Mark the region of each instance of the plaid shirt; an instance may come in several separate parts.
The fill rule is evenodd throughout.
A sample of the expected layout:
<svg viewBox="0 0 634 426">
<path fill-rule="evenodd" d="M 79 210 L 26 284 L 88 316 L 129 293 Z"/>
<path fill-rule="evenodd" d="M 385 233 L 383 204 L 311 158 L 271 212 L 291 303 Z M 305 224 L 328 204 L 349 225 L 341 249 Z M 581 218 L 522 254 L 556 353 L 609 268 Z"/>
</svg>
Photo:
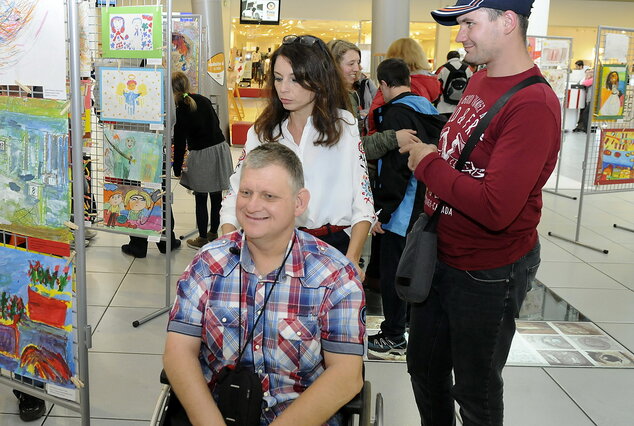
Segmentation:
<svg viewBox="0 0 634 426">
<path fill-rule="evenodd" d="M 363 356 L 364 351 L 365 307 L 364 294 L 353 265 L 337 250 L 304 232 L 295 231 L 294 243 L 262 316 L 255 329 L 253 339 L 242 357 L 241 364 L 252 365 L 262 381 L 264 396 L 264 408 L 261 420 L 262 424 L 268 424 L 324 372 L 323 351 Z M 240 345 L 244 345 L 277 275 L 277 269 L 264 277 L 257 275 L 253 261 L 240 232 L 235 232 L 205 246 L 196 256 L 179 280 L 175 304 L 171 310 L 168 331 L 202 338 L 200 361 L 206 380 L 211 384 L 215 374 L 225 365 L 234 364 L 237 359 Z M 231 246 L 241 250 L 239 255 L 229 252 Z M 239 313 L 242 319 L 242 332 L 240 337 Z M 328 424 L 338 424 L 334 417 Z M 242 278 L 242 294 L 240 290 L 240 274 Z"/>
</svg>

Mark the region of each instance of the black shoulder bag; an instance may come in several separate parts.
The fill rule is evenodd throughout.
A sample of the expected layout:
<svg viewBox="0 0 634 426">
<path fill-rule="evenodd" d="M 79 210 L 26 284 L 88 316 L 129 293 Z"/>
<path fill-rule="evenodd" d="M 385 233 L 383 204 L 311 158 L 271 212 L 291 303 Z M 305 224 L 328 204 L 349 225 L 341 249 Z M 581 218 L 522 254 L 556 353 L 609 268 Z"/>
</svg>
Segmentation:
<svg viewBox="0 0 634 426">
<path fill-rule="evenodd" d="M 430 218 L 425 212 L 421 214 L 414 224 L 406 239 L 406 244 L 397 268 L 395 283 L 396 292 L 400 298 L 409 303 L 422 303 L 428 296 L 434 275 L 437 257 L 437 239 L 436 228 L 441 212 L 446 204 L 441 200 Z M 498 99 L 478 124 L 469 138 L 463 149 L 455 168 L 460 171 L 486 128 L 493 118 L 513 95 L 518 91 L 528 86 L 539 83 L 549 84 L 542 76 L 531 76 L 514 86 Z"/>
<path fill-rule="evenodd" d="M 262 387 L 260 379 L 250 366 L 240 365 L 241 358 L 253 337 L 255 329 L 264 312 L 269 299 L 278 281 L 287 259 L 291 252 L 295 241 L 294 240 L 278 270 L 275 280 L 265 298 L 263 306 L 244 345 L 240 344 L 240 339 L 242 335 L 241 302 L 239 311 L 239 354 L 235 363 L 224 367 L 218 372 L 216 379 L 216 391 L 218 396 L 217 405 L 227 426 L 258 426 L 260 422 L 263 394 Z M 242 271 L 240 267 L 240 298 L 242 293 Z"/>
</svg>

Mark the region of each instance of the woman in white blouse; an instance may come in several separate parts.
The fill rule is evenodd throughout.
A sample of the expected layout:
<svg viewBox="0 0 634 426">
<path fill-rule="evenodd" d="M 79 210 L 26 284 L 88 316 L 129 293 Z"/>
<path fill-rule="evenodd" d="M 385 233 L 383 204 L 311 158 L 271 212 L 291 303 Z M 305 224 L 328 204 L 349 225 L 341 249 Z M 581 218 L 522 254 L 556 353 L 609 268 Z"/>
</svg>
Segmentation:
<svg viewBox="0 0 634 426">
<path fill-rule="evenodd" d="M 235 214 L 236 194 L 239 184 L 242 160 L 246 154 L 261 143 L 280 143 L 292 149 L 302 161 L 305 177 L 305 185 L 311 194 L 308 210 L 297 220 L 297 226 L 334 246 L 347 256 L 359 269 L 358 262 L 374 216 L 373 200 L 367 173 L 367 166 L 355 117 L 346 109 L 349 102 L 348 94 L 343 85 L 339 70 L 323 40 L 309 35 L 297 36 L 285 36 L 281 46 L 271 55 L 271 63 L 267 81 L 271 91 L 267 105 L 248 132 L 243 154 L 230 180 L 231 188 L 223 201 L 220 222 L 223 235 L 239 227 Z"/>
</svg>

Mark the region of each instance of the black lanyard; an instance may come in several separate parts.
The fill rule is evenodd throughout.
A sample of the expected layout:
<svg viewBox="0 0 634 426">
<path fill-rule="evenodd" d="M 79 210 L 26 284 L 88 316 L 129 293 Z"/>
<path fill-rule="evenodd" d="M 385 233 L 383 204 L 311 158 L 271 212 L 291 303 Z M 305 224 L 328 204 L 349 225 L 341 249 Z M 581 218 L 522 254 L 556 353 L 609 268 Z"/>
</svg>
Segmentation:
<svg viewBox="0 0 634 426">
<path fill-rule="evenodd" d="M 295 235 L 293 234 L 291 246 L 278 269 L 275 279 L 268 293 L 265 297 L 264 304 L 250 332 L 247 340 L 243 347 L 241 344 L 242 331 L 241 310 L 242 288 L 242 267 L 240 263 L 239 287 L 239 346 L 239 354 L 235 364 L 237 366 L 239 363 L 244 352 L 252 339 L 258 323 L 265 311 L 266 306 L 276 284 L 278 283 L 280 275 L 291 252 L 295 243 Z M 247 310 L 247 323 L 248 321 L 248 308 Z"/>
</svg>

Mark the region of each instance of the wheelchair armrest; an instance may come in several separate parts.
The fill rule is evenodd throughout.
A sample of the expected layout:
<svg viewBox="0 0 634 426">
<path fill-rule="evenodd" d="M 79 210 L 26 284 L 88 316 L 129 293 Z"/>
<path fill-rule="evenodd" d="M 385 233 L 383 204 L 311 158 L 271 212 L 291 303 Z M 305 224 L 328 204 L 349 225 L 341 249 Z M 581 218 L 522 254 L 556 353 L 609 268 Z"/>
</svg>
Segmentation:
<svg viewBox="0 0 634 426">
<path fill-rule="evenodd" d="M 160 383 L 163 384 L 169 385 L 170 384 L 168 378 L 164 369 L 162 369 L 160 375 Z"/>
<path fill-rule="evenodd" d="M 369 426 L 371 419 L 370 411 L 371 409 L 371 397 L 372 393 L 371 388 L 371 383 L 368 381 L 364 381 L 361 391 L 350 401 L 341 408 L 340 411 L 346 417 L 350 417 L 355 414 L 359 415 L 359 426 Z"/>
</svg>

